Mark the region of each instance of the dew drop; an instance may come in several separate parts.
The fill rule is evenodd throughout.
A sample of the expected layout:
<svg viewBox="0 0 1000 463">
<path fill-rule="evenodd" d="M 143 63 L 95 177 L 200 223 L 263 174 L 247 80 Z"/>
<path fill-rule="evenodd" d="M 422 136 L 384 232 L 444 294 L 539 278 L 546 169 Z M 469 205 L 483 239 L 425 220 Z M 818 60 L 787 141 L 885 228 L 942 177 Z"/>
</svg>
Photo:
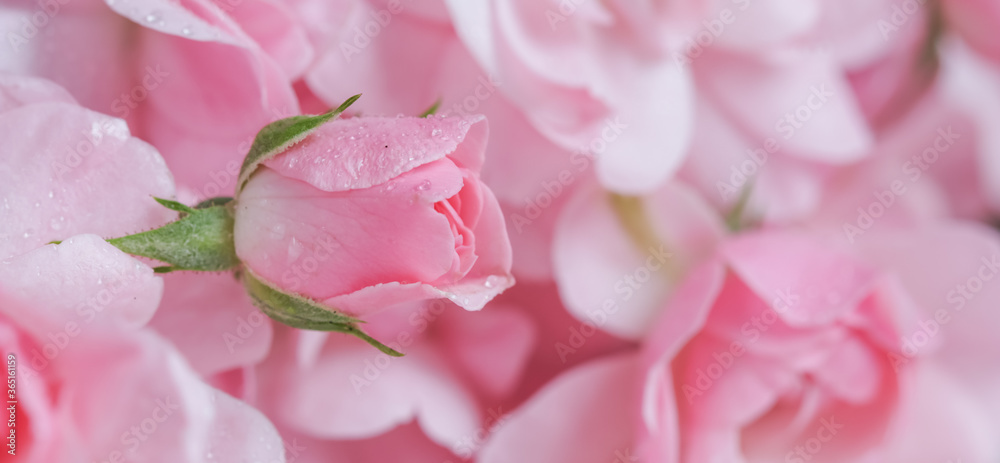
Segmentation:
<svg viewBox="0 0 1000 463">
<path fill-rule="evenodd" d="M 293 237 L 289 243 L 288 252 L 288 262 L 289 264 L 297 260 L 302 253 L 304 249 L 303 245 L 297 239 Z"/>
<path fill-rule="evenodd" d="M 277 223 L 271 227 L 271 231 L 274 238 L 277 239 L 283 238 L 285 234 L 285 227 L 284 223 Z"/>
<path fill-rule="evenodd" d="M 424 180 L 417 186 L 417 190 L 422 191 L 426 191 L 430 189 L 432 185 L 430 181 L 431 180 Z"/>
<path fill-rule="evenodd" d="M 152 23 L 158 21 L 160 18 L 159 14 L 155 12 L 154 12 L 147 14 L 144 18 L 146 22 Z"/>
<path fill-rule="evenodd" d="M 432 130 L 431 135 L 436 137 L 442 135 L 442 130 L 436 128 Z"/>
</svg>

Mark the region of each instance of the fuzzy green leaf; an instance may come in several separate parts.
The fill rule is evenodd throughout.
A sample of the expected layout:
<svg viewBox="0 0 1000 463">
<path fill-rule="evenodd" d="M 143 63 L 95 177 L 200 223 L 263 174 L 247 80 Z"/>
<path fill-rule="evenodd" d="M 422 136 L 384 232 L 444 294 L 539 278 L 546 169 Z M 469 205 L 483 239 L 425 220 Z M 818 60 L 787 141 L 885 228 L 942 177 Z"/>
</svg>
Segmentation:
<svg viewBox="0 0 1000 463">
<path fill-rule="evenodd" d="M 237 196 L 254 172 L 261 163 L 283 152 L 296 143 L 300 141 L 324 123 L 337 117 L 342 113 L 362 95 L 358 94 L 348 99 L 337 108 L 324 114 L 311 116 L 307 115 L 295 116 L 270 123 L 259 131 L 248 153 L 243 162 L 238 179 L 236 192 Z"/>
<path fill-rule="evenodd" d="M 240 264 L 235 252 L 233 237 L 233 217 L 231 209 L 226 206 L 215 206 L 202 209 L 194 209 L 173 201 L 156 198 L 158 202 L 171 209 L 181 212 L 181 217 L 176 221 L 153 230 L 108 240 L 110 244 L 129 254 L 151 258 L 169 264 L 155 269 L 158 274 L 178 270 L 213 271 L 223 271 L 233 269 Z"/>
<path fill-rule="evenodd" d="M 299 295 L 288 293 L 274 287 L 258 277 L 246 267 L 243 271 L 244 285 L 256 306 L 272 319 L 291 327 L 310 330 L 345 333 L 358 337 L 388 355 L 399 357 L 404 355 L 371 337 L 356 326 L 363 321 L 325 307 L 316 302 Z"/>
</svg>

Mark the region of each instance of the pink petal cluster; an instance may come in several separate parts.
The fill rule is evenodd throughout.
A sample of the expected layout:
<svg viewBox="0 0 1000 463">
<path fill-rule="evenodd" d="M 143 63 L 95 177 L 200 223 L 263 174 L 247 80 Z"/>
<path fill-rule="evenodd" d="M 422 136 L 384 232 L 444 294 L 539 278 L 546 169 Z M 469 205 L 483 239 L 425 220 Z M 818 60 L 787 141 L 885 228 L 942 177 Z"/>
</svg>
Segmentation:
<svg viewBox="0 0 1000 463">
<path fill-rule="evenodd" d="M 1000 41 L 1000 3 L 984 0 L 0 0 L 0 358 L 8 365 L 1 460 L 37 462 L 617 462 L 849 462 L 1000 462 L 1000 231 Z M 152 197 L 195 205 L 206 199 L 231 196 L 238 270 L 234 273 L 158 272 L 153 259 L 129 256 L 105 240 L 161 227 L 179 217 Z M 286 327 L 256 308 L 241 281 L 247 271 L 277 289 L 361 320 L 360 329 L 405 356 L 391 357 L 352 336 Z M 261 163 L 242 186 L 236 184 L 258 130 L 281 118 L 326 112 L 357 93 L 364 95 L 347 110 Z"/>
</svg>

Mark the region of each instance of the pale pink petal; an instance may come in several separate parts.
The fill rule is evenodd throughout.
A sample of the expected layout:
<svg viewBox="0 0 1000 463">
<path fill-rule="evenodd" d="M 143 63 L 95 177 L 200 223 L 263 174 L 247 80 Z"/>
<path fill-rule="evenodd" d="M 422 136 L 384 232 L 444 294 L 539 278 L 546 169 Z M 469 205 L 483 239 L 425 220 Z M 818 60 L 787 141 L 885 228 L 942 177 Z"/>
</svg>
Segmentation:
<svg viewBox="0 0 1000 463">
<path fill-rule="evenodd" d="M 876 274 L 873 268 L 857 263 L 853 257 L 841 251 L 825 248 L 802 234 L 774 232 L 765 234 L 749 234 L 725 244 L 722 251 L 732 268 L 762 301 L 774 307 L 784 321 L 794 326 L 824 325 L 829 323 L 851 310 L 873 286 Z"/>
<path fill-rule="evenodd" d="M 5 161 L 0 167 L 0 210 L 4 211 L 4 220 L 0 222 L 0 257 L 5 257 L 80 233 L 93 233 L 109 238 L 143 231 L 163 224 L 177 215 L 154 202 L 151 196 L 170 198 L 174 193 L 172 177 L 154 148 L 131 136 L 123 121 L 64 103 L 38 103 L 4 112 L 0 116 L 0 137 L 5 140 Z"/>
<path fill-rule="evenodd" d="M 630 353 L 593 361 L 569 371 L 550 383 L 506 419 L 480 452 L 477 461 L 488 463 L 517 461 L 554 463 L 565 462 L 583 463 L 616 461 L 636 461 L 632 457 L 638 455 L 633 432 L 638 419 L 639 408 L 636 357 Z"/>
<path fill-rule="evenodd" d="M 93 324 L 112 322 L 133 327 L 143 326 L 152 318 L 163 290 L 163 281 L 154 274 L 151 268 L 120 251 L 95 235 L 80 235 L 68 239 L 59 245 L 48 245 L 0 262 L 0 286 L 7 300 L 0 308 L 9 316 L 23 324 L 25 329 L 42 340 L 47 335 L 65 339 L 64 332 L 86 330 Z"/>
<path fill-rule="evenodd" d="M 602 189 L 591 187 L 576 191 L 577 196 L 564 209 L 557 225 L 553 250 L 554 268 L 562 297 L 568 309 L 580 320 L 607 319 L 599 323 L 600 328 L 621 337 L 632 339 L 641 338 L 651 327 L 651 322 L 657 318 L 683 270 L 705 256 L 721 237 L 722 227 L 714 213 L 683 185 L 670 183 L 643 199 L 643 211 L 662 244 L 635 242 L 613 207 L 611 195 Z M 594 247 L 595 236 L 601 244 Z"/>
<path fill-rule="evenodd" d="M 432 440 L 448 447 L 477 430 L 480 420 L 477 403 L 439 353 L 417 345 L 406 349 L 406 358 L 392 358 L 375 350 L 359 340 L 341 335 L 332 335 L 315 363 L 306 367 L 296 367 L 293 362 L 282 360 L 285 355 L 274 355 L 263 368 L 269 380 L 263 391 L 270 401 L 268 410 L 278 420 L 300 431 L 316 437 L 350 439 L 372 437 L 415 420 Z M 282 352 L 295 344 L 286 344 L 274 347 Z"/>
<path fill-rule="evenodd" d="M 840 164 L 857 160 L 867 154 L 873 137 L 855 100 L 850 85 L 830 57 L 820 53 L 802 53 L 769 59 L 716 53 L 703 56 L 694 63 L 695 74 L 715 103 L 734 116 L 752 132 L 751 138 L 762 140 L 773 139 L 780 145 L 783 152 L 807 159 Z"/>
<path fill-rule="evenodd" d="M 259 362 L 265 357 L 270 347 L 272 332 L 272 321 L 253 306 L 243 286 L 230 274 L 212 275 L 201 273 L 182 272 L 166 275 L 164 297 L 156 314 L 149 325 L 175 345 L 196 371 L 207 376 L 223 371 Z"/>
<path fill-rule="evenodd" d="M 65 89 L 48 80 L 34 77 L 24 77 L 0 72 L 0 112 L 6 111 L 30 104 L 48 102 L 60 102 L 74 104 L 75 100 Z"/>
<path fill-rule="evenodd" d="M 462 311 L 448 311 L 443 319 L 441 349 L 472 378 L 477 390 L 483 391 L 493 397 L 503 397 L 511 392 L 518 385 L 531 352 L 536 346 L 536 328 L 524 314 L 493 304 L 479 314 Z"/>
</svg>

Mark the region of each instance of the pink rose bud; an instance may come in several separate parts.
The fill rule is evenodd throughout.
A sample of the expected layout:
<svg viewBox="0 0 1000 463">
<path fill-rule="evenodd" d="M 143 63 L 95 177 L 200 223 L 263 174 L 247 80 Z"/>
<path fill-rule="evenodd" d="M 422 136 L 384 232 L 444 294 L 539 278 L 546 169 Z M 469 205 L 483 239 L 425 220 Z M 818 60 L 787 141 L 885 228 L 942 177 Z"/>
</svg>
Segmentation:
<svg viewBox="0 0 1000 463">
<path fill-rule="evenodd" d="M 479 310 L 496 295 L 512 285 L 510 244 L 496 198 L 479 178 L 488 131 L 485 117 L 466 117 L 366 117 L 329 120 L 302 118 L 262 130 L 244 165 L 237 191 L 234 234 L 236 254 L 243 263 L 251 294 L 261 288 L 282 298 L 299 296 L 315 303 L 309 309 L 268 310 L 270 316 L 297 327 L 299 318 L 313 318 L 317 306 L 348 317 L 363 316 L 400 304 L 445 297 L 467 310 Z M 270 137 L 269 129 L 292 133 Z M 295 126 L 312 124 L 298 132 Z"/>
</svg>

